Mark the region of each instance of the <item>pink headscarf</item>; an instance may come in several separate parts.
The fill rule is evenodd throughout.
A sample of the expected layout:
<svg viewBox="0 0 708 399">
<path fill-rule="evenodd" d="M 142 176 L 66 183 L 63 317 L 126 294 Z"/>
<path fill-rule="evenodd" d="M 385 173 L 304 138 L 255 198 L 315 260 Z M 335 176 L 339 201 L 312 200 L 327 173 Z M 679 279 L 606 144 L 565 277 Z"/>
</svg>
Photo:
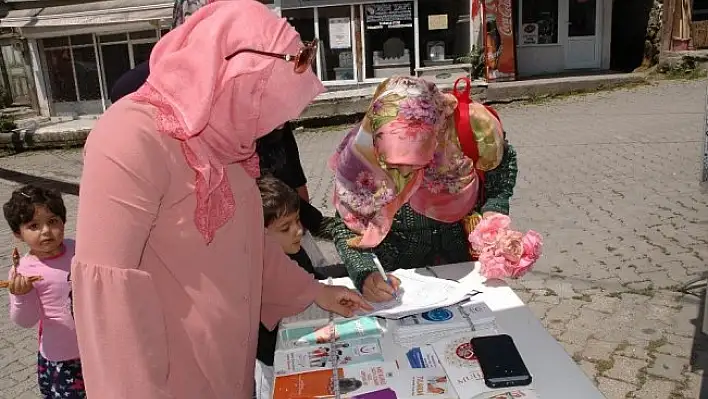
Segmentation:
<svg viewBox="0 0 708 399">
<path fill-rule="evenodd" d="M 226 56 L 240 49 L 253 49 L 277 53 L 296 54 L 302 46 L 299 36 L 289 24 L 262 4 L 252 0 L 215 1 L 203 7 L 157 43 L 150 58 L 150 75 L 146 84 L 134 95 L 136 100 L 150 103 L 157 107 L 156 119 L 158 130 L 180 141 L 187 163 L 196 173 L 196 197 L 195 224 L 207 243 L 211 242 L 217 229 L 231 218 L 236 206 L 226 172 L 226 165 L 240 163 L 254 178 L 259 175 L 258 160 L 255 150 L 255 141 L 286 121 L 297 118 L 304 109 L 324 88 L 312 71 L 296 74 L 291 63 L 275 58 L 248 53 L 243 53 L 226 62 Z"/>
</svg>

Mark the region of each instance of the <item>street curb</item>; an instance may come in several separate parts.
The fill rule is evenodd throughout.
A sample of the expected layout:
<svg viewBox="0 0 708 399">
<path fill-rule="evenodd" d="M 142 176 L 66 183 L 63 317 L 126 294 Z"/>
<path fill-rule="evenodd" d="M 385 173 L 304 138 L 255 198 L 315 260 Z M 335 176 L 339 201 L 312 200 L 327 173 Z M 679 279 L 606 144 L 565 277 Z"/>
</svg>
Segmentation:
<svg viewBox="0 0 708 399">
<path fill-rule="evenodd" d="M 0 148 L 18 152 L 32 150 L 66 148 L 83 146 L 91 130 L 92 129 L 77 129 L 58 132 L 35 133 L 34 129 L 17 129 L 8 133 L 0 133 Z"/>
<path fill-rule="evenodd" d="M 540 98 L 606 90 L 648 82 L 646 74 L 632 74 L 574 77 L 540 80 L 491 83 L 486 87 L 474 87 L 472 94 L 473 98 L 478 101 L 488 103 L 500 103 L 531 100 Z M 354 97 L 316 101 L 310 105 L 295 122 L 296 126 L 317 127 L 346 123 L 353 123 L 364 114 L 370 103 L 373 93 Z M 65 148 L 83 146 L 91 128 L 51 132 L 35 133 L 35 129 L 18 129 L 9 133 L 0 133 L 0 149 L 19 152 L 31 150 Z M 452 90 L 448 85 L 440 88 L 445 91 Z"/>
</svg>

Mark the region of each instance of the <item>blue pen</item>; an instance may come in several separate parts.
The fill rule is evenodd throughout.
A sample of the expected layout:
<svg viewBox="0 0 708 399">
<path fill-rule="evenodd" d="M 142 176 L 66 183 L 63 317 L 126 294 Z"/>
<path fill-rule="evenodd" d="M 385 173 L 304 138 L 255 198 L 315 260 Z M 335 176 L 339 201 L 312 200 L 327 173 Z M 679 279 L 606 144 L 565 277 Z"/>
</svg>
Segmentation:
<svg viewBox="0 0 708 399">
<path fill-rule="evenodd" d="M 396 291 L 393 286 L 381 263 L 378 258 L 375 254 L 372 254 L 373 261 L 382 277 L 387 284 L 393 289 L 393 296 L 397 301 L 398 297 Z"/>
</svg>

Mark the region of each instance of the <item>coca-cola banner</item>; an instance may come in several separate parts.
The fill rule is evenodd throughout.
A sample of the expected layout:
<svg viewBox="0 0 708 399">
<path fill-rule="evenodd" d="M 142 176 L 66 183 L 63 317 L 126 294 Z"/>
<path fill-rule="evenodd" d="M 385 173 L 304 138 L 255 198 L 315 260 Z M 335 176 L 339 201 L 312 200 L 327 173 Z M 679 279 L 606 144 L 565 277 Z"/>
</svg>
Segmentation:
<svg viewBox="0 0 708 399">
<path fill-rule="evenodd" d="M 486 77 L 488 82 L 508 81 L 516 79 L 515 45 L 513 27 L 513 15 L 512 0 L 482 0 L 484 5 L 483 12 L 484 17 Z"/>
</svg>

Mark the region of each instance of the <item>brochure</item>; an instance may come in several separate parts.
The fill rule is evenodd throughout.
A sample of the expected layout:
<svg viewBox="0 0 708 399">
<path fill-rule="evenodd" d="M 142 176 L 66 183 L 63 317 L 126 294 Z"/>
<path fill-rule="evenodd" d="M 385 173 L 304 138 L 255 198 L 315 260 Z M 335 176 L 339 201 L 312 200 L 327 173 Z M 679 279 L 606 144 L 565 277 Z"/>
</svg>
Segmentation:
<svg viewBox="0 0 708 399">
<path fill-rule="evenodd" d="M 380 337 L 382 334 L 382 328 L 376 319 L 371 317 L 359 317 L 361 318 L 347 320 L 335 321 L 335 337 L 332 337 L 332 331 L 331 324 L 307 326 L 294 326 L 286 325 L 282 326 L 279 332 L 279 349 L 290 349 L 330 343 L 334 340 L 339 341 L 368 337 Z"/>
<path fill-rule="evenodd" d="M 275 355 L 274 368 L 275 375 L 282 375 L 291 374 L 325 368 L 331 371 L 333 357 L 331 351 L 331 343 L 324 344 L 288 350 L 277 351 Z M 339 366 L 356 365 L 377 362 L 383 362 L 384 358 L 379 339 L 370 337 L 367 338 L 337 342 L 335 346 L 336 350 L 337 362 Z"/>
<path fill-rule="evenodd" d="M 464 333 L 441 341 L 432 345 L 435 352 L 460 399 L 472 399 L 483 393 L 491 391 L 485 384 L 481 368 L 472 350 L 470 341 L 475 335 L 471 333 Z"/>
<path fill-rule="evenodd" d="M 283 376 L 275 376 L 273 399 L 298 399 L 331 398 L 335 396 L 333 381 L 334 381 L 333 369 L 327 369 Z M 369 393 L 389 388 L 391 379 L 395 376 L 397 371 L 394 364 L 384 363 L 379 365 L 358 367 L 350 366 L 341 367 L 336 370 L 339 382 L 339 393 L 342 398 L 351 398 L 362 394 Z"/>
</svg>

